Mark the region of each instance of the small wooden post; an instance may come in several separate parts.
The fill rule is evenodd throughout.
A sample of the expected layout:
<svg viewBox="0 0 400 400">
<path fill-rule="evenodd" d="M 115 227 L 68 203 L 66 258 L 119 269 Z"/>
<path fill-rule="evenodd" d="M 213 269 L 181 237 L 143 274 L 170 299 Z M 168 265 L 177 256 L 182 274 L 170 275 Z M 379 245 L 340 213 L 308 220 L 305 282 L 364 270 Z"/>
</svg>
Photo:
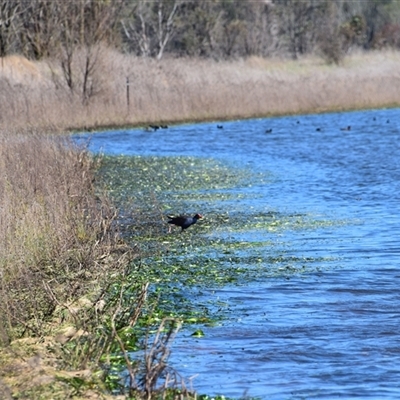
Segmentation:
<svg viewBox="0 0 400 400">
<path fill-rule="evenodd" d="M 129 77 L 126 77 L 126 94 L 127 108 L 129 112 L 130 104 L 130 90 L 129 85 L 130 87 Z"/>
</svg>

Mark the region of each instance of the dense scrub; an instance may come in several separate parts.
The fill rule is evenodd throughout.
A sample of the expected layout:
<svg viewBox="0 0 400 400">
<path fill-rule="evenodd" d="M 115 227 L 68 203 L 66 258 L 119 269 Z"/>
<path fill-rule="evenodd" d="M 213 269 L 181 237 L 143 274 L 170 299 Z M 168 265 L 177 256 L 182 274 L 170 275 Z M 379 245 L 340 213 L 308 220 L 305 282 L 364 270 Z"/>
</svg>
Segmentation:
<svg viewBox="0 0 400 400">
<path fill-rule="evenodd" d="M 47 374 L 51 383 L 56 373 L 43 372 L 44 365 L 53 369 L 83 369 L 92 367 L 96 370 L 96 360 L 108 349 L 107 338 L 110 343 L 111 333 L 98 334 L 98 327 L 110 313 L 115 312 L 116 307 L 108 291 L 109 286 L 123 280 L 130 260 L 135 256 L 133 251 L 120 243 L 115 225 L 116 211 L 105 195 L 96 192 L 94 184 L 96 161 L 84 150 L 73 145 L 68 139 L 41 134 L 30 130 L 24 133 L 2 132 L 0 138 L 0 293 L 2 301 L 0 307 L 0 338 L 2 366 L 0 373 L 6 381 L 19 371 L 29 367 L 24 361 L 27 357 L 36 353 L 39 375 Z M 19 390 L 32 390 L 33 381 L 22 379 Z M 69 351 L 62 346 L 74 338 L 75 344 Z M 27 338 L 31 338 L 30 347 L 22 351 Z M 137 303 L 133 299 L 131 307 L 136 310 Z M 135 282 L 136 287 L 139 293 L 141 282 Z"/>
</svg>

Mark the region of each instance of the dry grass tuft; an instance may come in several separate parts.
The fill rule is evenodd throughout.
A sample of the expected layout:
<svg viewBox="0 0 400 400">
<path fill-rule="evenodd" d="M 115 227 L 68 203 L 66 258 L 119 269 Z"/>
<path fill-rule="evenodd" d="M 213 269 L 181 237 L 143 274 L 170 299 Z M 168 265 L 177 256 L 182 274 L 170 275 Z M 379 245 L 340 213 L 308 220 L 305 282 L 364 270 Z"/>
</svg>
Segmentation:
<svg viewBox="0 0 400 400">
<path fill-rule="evenodd" d="M 110 49 L 98 47 L 88 55 L 94 66 L 90 71 L 88 97 L 83 99 L 85 63 L 88 59 L 87 51 L 76 52 L 72 64 L 74 83 L 73 90 L 68 86 L 58 60 L 50 60 L 34 63 L 16 56 L 4 58 L 0 73 L 0 99 L 1 113 L 0 126 L 8 127 L 23 126 L 70 128 L 80 129 L 124 125 L 137 125 L 155 122 L 172 122 L 211 119 L 226 119 L 294 113 L 302 113 L 400 105 L 400 76 L 398 71 L 400 52 L 374 52 L 355 54 L 347 57 L 339 66 L 326 64 L 320 58 L 311 57 L 295 61 L 252 57 L 246 60 L 216 62 L 211 60 L 193 59 L 165 59 L 160 62 L 122 54 Z M 126 77 L 130 82 L 128 107 Z"/>
<path fill-rule="evenodd" d="M 98 198 L 94 191 L 94 162 L 84 150 L 76 148 L 67 139 L 31 132 L 27 134 L 11 134 L 3 131 L 0 136 L 0 260 L 0 295 L 2 299 L 0 306 L 1 324 L 0 339 L 3 344 L 23 335 L 42 336 L 46 325 L 57 307 L 76 302 L 80 297 L 87 294 L 97 286 L 96 279 L 100 276 L 109 274 L 110 265 L 106 265 L 100 261 L 106 259 L 115 245 L 116 237 L 112 227 L 115 211 L 105 198 Z"/>
</svg>

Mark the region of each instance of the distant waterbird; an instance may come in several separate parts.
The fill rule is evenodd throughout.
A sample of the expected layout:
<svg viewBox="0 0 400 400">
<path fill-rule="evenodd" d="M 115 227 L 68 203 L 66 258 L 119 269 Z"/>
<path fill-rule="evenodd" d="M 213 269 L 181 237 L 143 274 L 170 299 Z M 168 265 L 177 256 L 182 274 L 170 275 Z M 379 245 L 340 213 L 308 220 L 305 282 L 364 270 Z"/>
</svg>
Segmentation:
<svg viewBox="0 0 400 400">
<path fill-rule="evenodd" d="M 176 226 L 181 227 L 181 232 L 188 228 L 195 223 L 200 219 L 204 217 L 200 214 L 196 214 L 192 217 L 183 215 L 175 216 L 167 216 L 169 219 L 168 223 Z M 169 232 L 171 231 L 171 227 L 170 226 Z"/>
</svg>

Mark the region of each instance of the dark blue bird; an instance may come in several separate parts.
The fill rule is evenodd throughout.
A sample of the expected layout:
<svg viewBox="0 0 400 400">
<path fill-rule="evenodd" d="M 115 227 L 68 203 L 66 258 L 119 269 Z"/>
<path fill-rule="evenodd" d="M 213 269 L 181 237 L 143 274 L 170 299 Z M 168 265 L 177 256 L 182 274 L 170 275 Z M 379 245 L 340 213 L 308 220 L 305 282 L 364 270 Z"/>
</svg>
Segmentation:
<svg viewBox="0 0 400 400">
<path fill-rule="evenodd" d="M 182 228 L 181 232 L 197 222 L 199 219 L 203 218 L 201 214 L 197 214 L 192 217 L 182 215 L 174 217 L 175 216 L 166 216 L 170 219 L 167 223 L 178 226 Z M 170 226 L 169 232 L 171 231 L 171 227 Z"/>
</svg>

